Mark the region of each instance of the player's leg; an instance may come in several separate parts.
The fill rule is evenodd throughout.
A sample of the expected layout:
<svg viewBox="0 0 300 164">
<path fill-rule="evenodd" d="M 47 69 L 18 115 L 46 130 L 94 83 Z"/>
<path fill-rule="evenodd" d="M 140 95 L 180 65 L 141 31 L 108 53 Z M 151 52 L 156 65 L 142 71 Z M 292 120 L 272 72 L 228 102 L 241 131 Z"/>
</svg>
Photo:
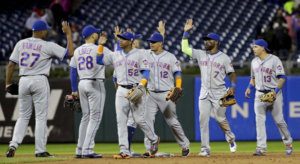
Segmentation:
<svg viewBox="0 0 300 164">
<path fill-rule="evenodd" d="M 145 106 L 145 119 L 154 130 L 155 117 L 158 109 L 157 101 L 156 103 L 155 99 L 156 94 L 152 92 L 151 91 L 149 95 L 148 93 L 145 97 L 145 104 L 148 104 L 146 105 Z M 146 150 L 144 154 L 145 157 L 150 157 L 150 155 L 151 143 L 149 139 L 145 136 L 144 141 L 144 145 Z"/>
<path fill-rule="evenodd" d="M 159 103 L 158 101 L 159 107 L 160 109 L 163 114 L 165 119 L 167 123 L 171 129 L 174 136 L 178 144 L 179 144 L 183 151 L 182 154 L 184 156 L 188 156 L 189 152 L 189 147 L 190 143 L 184 132 L 184 131 L 179 121 L 178 120 L 176 112 L 176 104 L 170 100 L 168 101 L 166 101 L 165 97 L 166 97 L 168 93 L 162 93 L 158 96 L 159 98 Z"/>
<path fill-rule="evenodd" d="M 271 109 L 271 114 L 276 124 L 279 129 L 280 135 L 281 133 L 282 139 L 283 141 L 286 146 L 286 152 L 289 156 L 292 152 L 292 146 L 291 148 L 292 142 L 293 140 L 289 131 L 286 123 L 284 119 L 282 111 L 283 99 L 282 92 L 279 92 L 276 97 L 276 99 L 273 105 L 273 109 Z"/>
<path fill-rule="evenodd" d="M 133 118 L 132 113 L 130 110 L 128 117 L 127 124 L 128 136 L 128 140 L 130 154 L 131 152 L 132 154 L 131 150 L 132 152 L 131 148 L 131 144 L 134 134 L 135 130 L 137 126 Z"/>
<path fill-rule="evenodd" d="M 130 103 L 132 113 L 135 121 L 140 128 L 143 132 L 146 137 L 150 140 L 151 144 L 151 148 L 150 150 L 152 155 L 156 153 L 158 149 L 159 137 L 155 134 L 154 129 L 146 119 L 145 121 L 145 96 L 143 96 L 140 101 L 136 104 Z"/>
<path fill-rule="evenodd" d="M 213 104 L 213 112 L 215 116 L 216 121 L 221 129 L 223 132 L 224 130 L 226 141 L 229 143 L 234 143 L 235 141 L 235 136 L 233 132 L 231 130 L 230 126 L 226 117 L 226 107 L 221 107 L 219 104 L 219 100 L 212 100 Z"/>
<path fill-rule="evenodd" d="M 210 116 L 212 105 L 210 101 L 207 98 L 203 99 L 199 99 L 199 113 L 200 113 L 199 118 L 201 137 L 201 151 L 199 154 L 199 155 L 204 156 L 210 156 L 209 136 L 209 124 Z"/>
<path fill-rule="evenodd" d="M 266 119 L 267 106 L 266 103 L 262 102 L 261 101 L 258 96 L 256 96 L 254 104 L 255 117 L 256 123 L 257 141 L 257 150 L 254 154 L 255 156 L 257 151 L 257 153 L 259 153 L 264 154 L 267 150 L 267 140 L 265 123 Z"/>
<path fill-rule="evenodd" d="M 116 98 L 115 102 L 116 108 L 117 124 L 118 130 L 118 136 L 120 151 L 120 153 L 125 153 L 123 154 L 129 155 L 128 137 L 127 124 L 127 120 L 130 108 L 130 105 L 128 99 L 124 97 L 128 92 L 130 90 L 122 87 L 118 87 L 116 94 Z"/>
<path fill-rule="evenodd" d="M 89 107 L 90 110 L 89 115 L 89 120 L 87 128 L 86 135 L 82 149 L 82 154 L 84 157 L 93 158 L 100 158 L 103 156 L 99 154 L 96 155 L 94 152 L 95 141 L 95 137 L 101 121 L 102 119 L 104 103 L 105 103 L 105 91 L 104 82 L 102 81 L 98 81 L 86 80 L 88 84 L 89 85 L 85 85 L 85 86 L 88 91 L 87 91 Z"/>
<path fill-rule="evenodd" d="M 81 80 L 79 83 L 78 87 L 79 91 L 80 103 L 82 111 L 82 116 L 79 127 L 78 136 L 78 141 L 76 149 L 76 156 L 77 158 L 81 158 L 82 157 L 83 149 L 83 145 L 86 137 L 86 133 L 90 117 L 89 118 L 90 112 L 90 110 L 88 102 L 88 98 L 86 92 L 86 88 L 85 86 L 88 81 L 86 80 Z"/>
<path fill-rule="evenodd" d="M 35 110 L 35 123 L 36 121 L 35 128 L 35 153 L 37 157 L 54 157 L 51 155 L 46 153 L 47 133 L 47 119 L 49 106 L 50 88 L 47 77 L 45 76 L 33 76 L 35 77 L 31 77 L 31 78 L 35 84 L 31 85 L 32 89 L 31 90 L 33 94 L 33 99 Z"/>
<path fill-rule="evenodd" d="M 13 136 L 12 141 L 10 141 L 9 147 L 12 148 L 10 153 L 8 150 L 7 158 L 8 157 L 12 157 L 14 156 L 14 152 L 22 142 L 26 132 L 28 125 L 32 112 L 32 102 L 33 102 L 31 94 L 29 89 L 30 87 L 29 79 L 27 78 L 21 77 L 20 81 L 19 82 L 19 94 L 18 99 L 20 103 L 19 110 L 19 118 L 18 118 L 14 128 Z"/>
</svg>

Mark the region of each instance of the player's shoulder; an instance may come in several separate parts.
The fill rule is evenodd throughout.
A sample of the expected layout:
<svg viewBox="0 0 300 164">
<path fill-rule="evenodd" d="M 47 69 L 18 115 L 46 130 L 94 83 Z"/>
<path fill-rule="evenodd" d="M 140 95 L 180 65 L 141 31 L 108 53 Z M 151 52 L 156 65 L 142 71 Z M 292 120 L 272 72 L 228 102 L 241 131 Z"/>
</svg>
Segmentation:
<svg viewBox="0 0 300 164">
<path fill-rule="evenodd" d="M 270 55 L 272 60 L 279 61 L 281 61 L 279 57 L 275 55 L 271 54 Z"/>
</svg>

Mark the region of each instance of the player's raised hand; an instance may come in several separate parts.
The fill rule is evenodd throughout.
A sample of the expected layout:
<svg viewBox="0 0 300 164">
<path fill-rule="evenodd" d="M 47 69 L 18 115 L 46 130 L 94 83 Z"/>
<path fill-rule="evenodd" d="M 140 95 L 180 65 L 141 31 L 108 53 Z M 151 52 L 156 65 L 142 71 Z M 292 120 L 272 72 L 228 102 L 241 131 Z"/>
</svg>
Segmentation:
<svg viewBox="0 0 300 164">
<path fill-rule="evenodd" d="M 246 88 L 248 89 L 245 91 L 245 96 L 246 98 L 250 98 L 248 95 L 251 93 L 251 89 L 250 88 Z"/>
<path fill-rule="evenodd" d="M 188 19 L 184 27 L 184 31 L 187 31 L 185 32 L 192 30 L 194 26 L 193 24 L 193 20 L 192 19 Z"/>
<path fill-rule="evenodd" d="M 100 34 L 100 36 L 98 42 L 99 45 L 103 45 L 106 44 L 107 40 L 107 33 L 104 31 L 103 30 Z"/>
<path fill-rule="evenodd" d="M 162 36 L 163 34 L 163 38 L 165 34 L 165 23 L 163 21 L 159 21 L 157 29 Z"/>
<path fill-rule="evenodd" d="M 67 35 L 71 34 L 71 29 L 69 23 L 66 21 L 62 21 L 62 31 Z"/>
<path fill-rule="evenodd" d="M 122 30 L 119 29 L 119 26 L 116 26 L 114 31 L 114 35 L 117 40 L 118 40 L 120 39 L 116 36 L 119 35 L 122 33 Z"/>
<path fill-rule="evenodd" d="M 126 31 L 132 33 L 133 33 L 131 29 L 129 28 L 127 28 Z"/>
</svg>

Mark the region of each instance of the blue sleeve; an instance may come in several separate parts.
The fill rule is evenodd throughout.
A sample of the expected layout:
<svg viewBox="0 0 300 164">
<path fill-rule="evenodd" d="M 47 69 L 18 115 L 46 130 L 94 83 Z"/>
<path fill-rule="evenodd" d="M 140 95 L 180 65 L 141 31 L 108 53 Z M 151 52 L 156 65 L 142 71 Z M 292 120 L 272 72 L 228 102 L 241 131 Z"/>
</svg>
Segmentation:
<svg viewBox="0 0 300 164">
<path fill-rule="evenodd" d="M 96 63 L 100 65 L 104 65 L 103 60 L 103 56 L 105 55 L 100 55 L 102 56 L 97 56 L 96 59 Z"/>
<path fill-rule="evenodd" d="M 70 76 L 71 80 L 72 92 L 74 92 L 78 91 L 77 78 L 78 74 L 77 76 L 77 69 L 73 67 L 71 67 L 71 72 Z"/>
<path fill-rule="evenodd" d="M 67 59 L 68 57 L 69 52 L 70 51 L 66 50 L 66 53 L 63 59 Z"/>
<path fill-rule="evenodd" d="M 113 77 L 113 82 L 117 82 L 117 78 L 115 77 Z"/>
<path fill-rule="evenodd" d="M 150 70 L 142 70 L 142 77 L 143 79 L 147 79 L 148 81 L 149 78 Z"/>
<path fill-rule="evenodd" d="M 174 79 L 177 75 L 182 76 L 181 72 L 179 71 L 178 71 L 174 73 Z"/>
<path fill-rule="evenodd" d="M 277 77 L 278 79 L 282 78 L 286 79 L 287 77 L 284 75 L 278 75 Z"/>
<path fill-rule="evenodd" d="M 118 40 L 117 43 L 117 49 L 115 50 L 119 51 L 123 49 L 120 47 L 120 40 Z"/>
</svg>

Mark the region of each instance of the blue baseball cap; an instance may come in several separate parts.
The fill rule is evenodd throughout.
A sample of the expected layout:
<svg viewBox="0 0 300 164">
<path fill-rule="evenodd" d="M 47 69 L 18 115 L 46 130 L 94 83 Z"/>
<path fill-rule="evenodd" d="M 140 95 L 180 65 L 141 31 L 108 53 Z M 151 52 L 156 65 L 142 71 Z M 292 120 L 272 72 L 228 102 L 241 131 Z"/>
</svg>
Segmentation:
<svg viewBox="0 0 300 164">
<path fill-rule="evenodd" d="M 211 39 L 216 41 L 220 43 L 220 39 L 219 35 L 218 35 L 214 33 L 209 33 L 207 36 L 203 37 L 203 40 L 210 40 Z"/>
<path fill-rule="evenodd" d="M 259 40 L 255 40 L 254 45 L 258 45 L 259 46 L 264 47 L 264 48 L 267 52 L 271 52 L 270 51 L 267 47 L 268 47 L 268 44 L 265 40 L 261 39 L 257 39 Z"/>
<path fill-rule="evenodd" d="M 135 34 L 134 37 L 134 39 L 138 39 L 142 37 L 142 34 Z"/>
<path fill-rule="evenodd" d="M 159 33 L 156 32 L 152 34 L 150 38 L 148 38 L 148 41 L 159 42 L 163 42 L 163 40 L 164 40 L 162 35 Z"/>
<path fill-rule="evenodd" d="M 134 35 L 133 34 L 133 33 L 128 32 L 124 32 L 124 33 L 117 35 L 119 37 L 126 40 L 133 41 L 135 40 L 133 39 L 136 39 Z"/>
<path fill-rule="evenodd" d="M 102 30 L 100 29 L 98 29 L 91 25 L 86 26 L 82 31 L 82 34 L 83 38 L 87 38 L 93 34 L 94 33 L 98 33 Z"/>
<path fill-rule="evenodd" d="M 41 20 L 36 20 L 38 21 L 35 21 L 32 27 L 32 31 L 38 31 L 49 30 L 52 28 L 48 26 L 47 26 L 46 22 L 45 22 Z"/>
</svg>

